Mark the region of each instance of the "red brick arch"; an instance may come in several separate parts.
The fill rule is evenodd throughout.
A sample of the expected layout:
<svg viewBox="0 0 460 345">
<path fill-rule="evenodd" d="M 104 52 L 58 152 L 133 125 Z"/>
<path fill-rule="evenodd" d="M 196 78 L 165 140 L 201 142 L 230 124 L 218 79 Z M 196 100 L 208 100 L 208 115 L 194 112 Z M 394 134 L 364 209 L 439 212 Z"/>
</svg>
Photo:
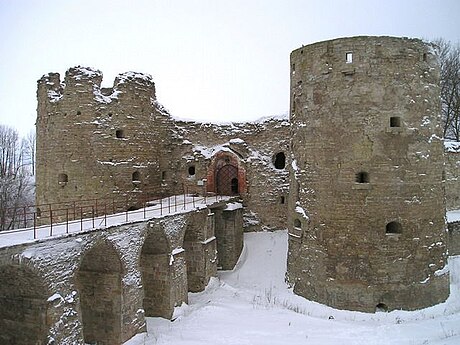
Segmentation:
<svg viewBox="0 0 460 345">
<path fill-rule="evenodd" d="M 231 152 L 225 151 L 220 151 L 212 157 L 207 174 L 207 191 L 225 195 L 240 194 L 244 194 L 247 192 L 246 171 L 237 155 Z M 235 185 L 232 186 L 232 180 L 237 179 L 237 189 Z"/>
</svg>

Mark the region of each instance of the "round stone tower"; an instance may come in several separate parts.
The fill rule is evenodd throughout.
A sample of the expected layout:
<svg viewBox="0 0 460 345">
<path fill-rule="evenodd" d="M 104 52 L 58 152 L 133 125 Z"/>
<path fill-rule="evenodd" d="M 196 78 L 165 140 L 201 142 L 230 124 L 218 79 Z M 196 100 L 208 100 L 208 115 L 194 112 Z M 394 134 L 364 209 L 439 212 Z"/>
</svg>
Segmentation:
<svg viewBox="0 0 460 345">
<path fill-rule="evenodd" d="M 441 140 L 438 61 L 432 46 L 416 39 L 384 37 L 353 37 L 321 42 L 299 48 L 291 53 L 291 127 L 292 169 L 289 200 L 289 234 L 288 278 L 296 293 L 310 299 L 336 308 L 366 311 L 401 309 L 414 310 L 445 301 L 449 293 L 449 280 L 446 272 L 445 211 L 443 184 L 443 146 Z"/>
</svg>

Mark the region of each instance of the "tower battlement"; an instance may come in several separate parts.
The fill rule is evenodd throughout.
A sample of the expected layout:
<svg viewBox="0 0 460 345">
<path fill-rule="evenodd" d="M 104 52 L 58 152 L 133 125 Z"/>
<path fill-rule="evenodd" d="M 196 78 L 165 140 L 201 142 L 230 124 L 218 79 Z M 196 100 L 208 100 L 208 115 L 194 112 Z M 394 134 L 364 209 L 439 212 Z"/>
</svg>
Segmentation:
<svg viewBox="0 0 460 345">
<path fill-rule="evenodd" d="M 103 76 L 102 71 L 88 67 L 77 66 L 68 69 L 65 74 L 64 80 L 61 82 L 59 73 L 48 73 L 38 80 L 38 92 L 37 92 L 39 104 L 54 103 L 59 102 L 63 99 L 70 98 L 73 100 L 75 97 L 89 99 L 93 99 L 99 103 L 106 104 L 116 101 L 135 98 L 142 98 L 151 102 L 155 101 L 155 85 L 151 75 L 137 72 L 131 72 L 120 73 L 115 79 L 112 87 L 101 87 Z"/>
</svg>

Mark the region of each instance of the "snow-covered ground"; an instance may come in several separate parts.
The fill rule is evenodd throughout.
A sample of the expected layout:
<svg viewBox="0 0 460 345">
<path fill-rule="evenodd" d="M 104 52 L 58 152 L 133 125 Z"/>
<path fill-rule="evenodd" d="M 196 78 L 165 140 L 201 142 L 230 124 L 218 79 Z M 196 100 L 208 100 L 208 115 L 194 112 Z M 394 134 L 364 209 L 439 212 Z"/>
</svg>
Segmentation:
<svg viewBox="0 0 460 345">
<path fill-rule="evenodd" d="M 286 269 L 287 231 L 276 232 L 250 233 L 245 234 L 245 247 L 239 262 L 233 271 L 219 272 L 218 278 L 213 278 L 204 292 L 189 294 L 189 304 L 175 309 L 174 321 L 157 318 L 147 318 L 148 333 L 138 334 L 124 345 L 149 345 L 153 344 L 196 345 L 210 344 L 215 345 L 279 345 L 314 344 L 323 345 L 338 344 L 343 345 L 352 344 L 381 345 L 386 344 L 409 345 L 460 345 L 460 257 L 450 257 L 449 262 L 451 273 L 451 295 L 446 302 L 424 310 L 409 312 L 405 311 L 381 312 L 374 314 L 338 310 L 306 300 L 293 294 L 284 283 L 284 276 Z"/>
</svg>

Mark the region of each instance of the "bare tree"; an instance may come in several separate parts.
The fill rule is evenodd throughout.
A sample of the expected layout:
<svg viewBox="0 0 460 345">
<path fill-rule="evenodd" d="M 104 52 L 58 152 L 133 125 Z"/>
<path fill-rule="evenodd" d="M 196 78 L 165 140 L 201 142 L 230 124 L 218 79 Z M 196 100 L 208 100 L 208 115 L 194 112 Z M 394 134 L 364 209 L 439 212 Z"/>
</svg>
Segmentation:
<svg viewBox="0 0 460 345">
<path fill-rule="evenodd" d="M 29 165 L 29 170 L 31 175 L 35 177 L 35 164 L 36 156 L 35 158 L 36 150 L 36 133 L 33 129 L 27 136 L 24 140 L 25 140 L 25 150 L 24 154 L 25 158 L 24 160 L 25 164 Z"/>
<path fill-rule="evenodd" d="M 25 215 L 30 204 L 33 204 L 33 182 L 30 174 L 29 165 L 24 163 L 24 153 L 26 150 L 26 140 L 20 140 L 17 131 L 12 128 L 0 124 L 0 231 L 11 229 L 21 226 L 26 225 L 27 221 Z"/>
<path fill-rule="evenodd" d="M 439 54 L 441 73 L 441 101 L 444 131 L 444 137 L 448 139 L 455 139 L 456 141 L 460 141 L 460 44 L 458 43 L 454 45 L 442 39 L 438 39 L 433 42 L 439 47 Z"/>
</svg>

